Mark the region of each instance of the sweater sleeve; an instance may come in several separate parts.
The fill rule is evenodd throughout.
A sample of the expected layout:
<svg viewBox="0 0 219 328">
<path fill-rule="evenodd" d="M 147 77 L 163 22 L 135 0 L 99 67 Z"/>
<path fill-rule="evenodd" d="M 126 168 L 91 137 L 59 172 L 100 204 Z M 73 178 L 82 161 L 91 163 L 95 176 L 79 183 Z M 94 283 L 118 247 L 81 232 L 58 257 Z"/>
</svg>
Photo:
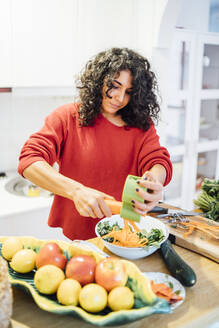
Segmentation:
<svg viewBox="0 0 219 328">
<path fill-rule="evenodd" d="M 46 117 L 45 122 L 42 128 L 37 132 L 31 135 L 22 148 L 19 158 L 18 173 L 22 175 L 25 168 L 37 161 L 46 161 L 48 164 L 53 165 L 59 159 L 61 151 L 61 146 L 65 139 L 67 131 L 66 126 L 67 128 L 66 118 L 67 114 L 64 106 L 62 106 L 55 110 L 49 115 Z"/>
<path fill-rule="evenodd" d="M 152 168 L 154 165 L 159 164 L 163 166 L 166 170 L 166 179 L 164 185 L 165 186 L 169 183 L 172 177 L 172 164 L 170 160 L 170 156 L 169 153 L 166 148 L 161 146 L 159 142 L 159 137 L 156 132 L 154 125 L 153 123 L 150 128 L 146 133 L 141 149 L 139 153 L 138 162 L 138 167 L 139 173 L 138 171 L 139 176 L 143 176 L 144 172 Z"/>
</svg>

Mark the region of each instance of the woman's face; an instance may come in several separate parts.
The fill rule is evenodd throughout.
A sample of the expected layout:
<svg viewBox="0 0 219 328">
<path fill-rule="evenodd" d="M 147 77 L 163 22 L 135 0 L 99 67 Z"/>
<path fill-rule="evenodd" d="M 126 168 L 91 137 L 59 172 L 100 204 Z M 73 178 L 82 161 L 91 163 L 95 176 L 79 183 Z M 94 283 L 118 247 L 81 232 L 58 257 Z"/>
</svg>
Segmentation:
<svg viewBox="0 0 219 328">
<path fill-rule="evenodd" d="M 129 102 L 131 97 L 132 87 L 132 76 L 130 71 L 128 70 L 123 70 L 116 74 L 115 77 L 112 82 L 112 87 L 108 92 L 106 91 L 110 88 L 108 87 L 105 82 L 102 91 L 102 96 L 103 96 L 101 108 L 104 113 L 115 115 L 119 110 L 126 106 Z"/>
</svg>

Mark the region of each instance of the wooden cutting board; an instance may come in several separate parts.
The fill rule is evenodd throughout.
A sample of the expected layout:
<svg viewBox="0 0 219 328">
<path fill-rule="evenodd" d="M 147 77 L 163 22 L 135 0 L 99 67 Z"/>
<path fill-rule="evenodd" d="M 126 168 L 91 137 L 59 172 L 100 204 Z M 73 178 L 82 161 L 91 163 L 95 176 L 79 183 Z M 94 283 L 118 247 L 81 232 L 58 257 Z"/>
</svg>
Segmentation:
<svg viewBox="0 0 219 328">
<path fill-rule="evenodd" d="M 214 232 L 215 237 L 211 235 L 211 232 L 207 233 L 195 229 L 192 234 L 185 237 L 183 235 L 185 231 L 179 228 L 174 228 L 172 224 L 165 223 L 168 227 L 171 234 L 175 236 L 175 244 L 203 255 L 219 263 L 219 229 L 217 233 Z M 187 218 L 197 222 L 203 223 L 219 227 L 219 223 L 202 217 L 197 215 L 198 216 L 187 217 Z M 163 222 L 164 222 L 164 219 L 159 219 Z M 154 214 L 153 217 L 157 217 Z"/>
</svg>

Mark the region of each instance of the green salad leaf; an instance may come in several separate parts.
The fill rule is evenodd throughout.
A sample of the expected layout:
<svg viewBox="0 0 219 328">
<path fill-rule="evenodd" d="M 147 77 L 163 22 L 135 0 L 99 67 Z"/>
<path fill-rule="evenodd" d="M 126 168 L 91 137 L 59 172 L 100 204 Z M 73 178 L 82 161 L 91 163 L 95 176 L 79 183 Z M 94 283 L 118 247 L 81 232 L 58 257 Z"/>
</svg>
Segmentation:
<svg viewBox="0 0 219 328">
<path fill-rule="evenodd" d="M 143 241 L 146 237 L 148 241 L 148 242 L 146 246 L 145 245 L 146 248 L 153 245 L 153 246 L 158 247 L 159 247 L 160 242 L 165 238 L 163 231 L 161 229 L 153 228 L 148 232 L 144 229 L 140 230 L 142 231 L 136 233 L 141 241 L 141 238 Z M 100 222 L 97 227 L 97 230 L 100 236 L 102 237 L 112 231 L 115 226 L 116 230 L 122 230 L 122 229 L 117 222 L 112 225 L 109 224 L 109 221 L 104 221 L 106 222 Z M 109 242 L 113 242 L 115 238 L 111 237 L 107 237 L 102 239 L 106 240 L 105 241 Z M 129 227 L 132 232 L 133 230 L 130 225 Z"/>
<path fill-rule="evenodd" d="M 219 180 L 213 180 L 205 178 L 202 183 L 201 187 L 201 191 L 198 196 L 197 199 L 193 200 L 194 204 L 200 208 L 206 214 L 205 216 L 210 219 L 215 221 L 219 221 Z"/>
</svg>

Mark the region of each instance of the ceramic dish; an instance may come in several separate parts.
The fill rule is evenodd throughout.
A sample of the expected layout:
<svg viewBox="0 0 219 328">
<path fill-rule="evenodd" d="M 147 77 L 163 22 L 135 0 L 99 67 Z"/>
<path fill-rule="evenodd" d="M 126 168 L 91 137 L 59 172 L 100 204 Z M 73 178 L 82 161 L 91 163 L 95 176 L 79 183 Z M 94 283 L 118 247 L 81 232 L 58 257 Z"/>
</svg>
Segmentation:
<svg viewBox="0 0 219 328">
<path fill-rule="evenodd" d="M 144 229 L 148 232 L 152 229 L 156 228 L 162 230 L 165 237 L 159 245 L 155 247 L 156 246 L 151 246 L 143 248 L 144 247 L 128 247 L 118 246 L 106 241 L 102 239 L 104 244 L 107 249 L 118 256 L 122 257 L 127 259 L 134 260 L 146 257 L 150 255 L 156 251 L 164 241 L 168 238 L 169 232 L 167 226 L 159 220 L 151 217 L 149 216 L 143 216 L 145 217 L 141 217 L 140 222 L 135 223 L 141 230 Z M 109 222 L 110 226 L 116 223 L 121 227 L 123 227 L 124 223 L 123 219 L 118 215 L 113 215 L 113 216 L 109 218 L 105 218 L 98 222 L 95 228 L 96 235 L 100 238 L 100 234 L 98 232 L 98 225 L 102 222 Z"/>
<path fill-rule="evenodd" d="M 172 304 L 170 306 L 172 310 L 176 309 L 179 306 L 184 302 L 186 295 L 185 289 L 179 281 L 171 276 L 165 273 L 157 272 L 144 272 L 143 274 L 150 280 L 152 280 L 156 283 L 164 283 L 173 290 L 173 292 L 182 297 L 183 299 Z"/>
<path fill-rule="evenodd" d="M 139 320 L 156 313 L 170 313 L 171 309 L 169 305 L 166 301 L 156 297 L 153 293 L 153 296 L 148 289 L 149 280 L 145 277 L 135 264 L 129 261 L 123 260 L 123 262 L 127 270 L 128 276 L 128 282 L 135 296 L 135 303 L 133 308 L 129 310 L 111 311 L 107 306 L 103 311 L 96 313 L 90 313 L 78 306 L 68 305 L 70 306 L 61 305 L 58 301 L 55 294 L 49 295 L 42 294 L 35 288 L 34 279 L 35 270 L 25 274 L 17 273 L 9 267 L 9 282 L 15 287 L 21 288 L 30 293 L 36 304 L 43 310 L 57 314 L 66 315 L 72 315 L 81 319 L 95 326 L 117 326 Z M 89 255 L 95 258 L 97 263 L 98 262 L 106 257 L 83 245 L 74 244 L 62 241 L 50 240 L 57 243 L 63 250 L 68 261 L 73 255 L 84 254 Z M 25 237 L 21 237 L 24 248 L 32 249 L 37 252 L 48 240 L 40 240 L 33 237 L 23 236 Z M 7 237 L 0 237 L 0 257 L 2 244 Z"/>
</svg>

